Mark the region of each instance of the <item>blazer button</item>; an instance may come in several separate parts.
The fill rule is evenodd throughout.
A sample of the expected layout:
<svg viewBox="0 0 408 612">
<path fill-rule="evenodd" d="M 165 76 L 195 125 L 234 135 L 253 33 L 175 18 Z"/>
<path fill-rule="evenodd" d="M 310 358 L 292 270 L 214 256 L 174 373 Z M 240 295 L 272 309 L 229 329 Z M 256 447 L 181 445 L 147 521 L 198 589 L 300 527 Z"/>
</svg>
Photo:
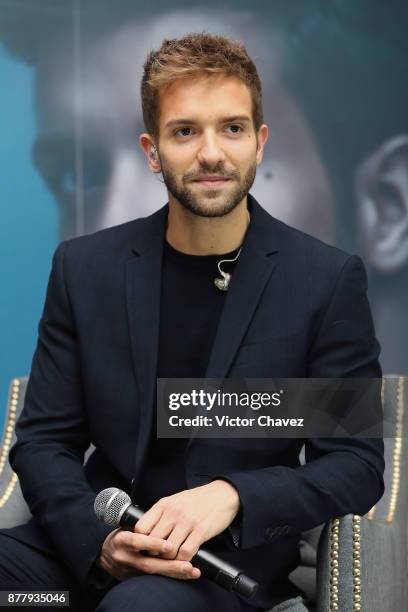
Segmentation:
<svg viewBox="0 0 408 612">
<path fill-rule="evenodd" d="M 264 533 L 266 539 L 270 541 L 271 540 L 274 538 L 279 528 L 277 527 L 271 528 L 273 527 L 267 527 Z"/>
<path fill-rule="evenodd" d="M 135 483 L 135 477 L 133 477 L 130 481 L 130 488 L 132 489 Z"/>
<path fill-rule="evenodd" d="M 280 531 L 280 535 L 285 535 L 290 532 L 291 529 L 289 525 L 285 525 L 281 527 L 279 531 Z"/>
</svg>

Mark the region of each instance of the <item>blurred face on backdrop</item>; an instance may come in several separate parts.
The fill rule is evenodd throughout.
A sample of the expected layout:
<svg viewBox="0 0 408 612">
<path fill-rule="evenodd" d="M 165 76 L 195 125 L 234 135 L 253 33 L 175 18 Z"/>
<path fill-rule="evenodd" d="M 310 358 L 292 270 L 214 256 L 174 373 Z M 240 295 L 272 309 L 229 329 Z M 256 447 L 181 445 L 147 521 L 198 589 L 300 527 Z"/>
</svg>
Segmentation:
<svg viewBox="0 0 408 612">
<path fill-rule="evenodd" d="M 140 141 L 149 161 L 152 172 L 161 172 L 169 194 L 170 203 L 175 200 L 191 213 L 204 217 L 219 217 L 227 214 L 244 201 L 255 179 L 256 167 L 261 161 L 263 149 L 268 133 L 268 127 L 264 124 L 256 131 L 252 114 L 252 100 L 250 90 L 238 77 L 220 75 L 204 75 L 185 80 L 177 80 L 160 92 L 157 151 L 152 154 L 152 137 L 146 133 L 142 135 Z"/>
<path fill-rule="evenodd" d="M 199 27 L 228 34 L 242 40 L 242 34 L 231 29 L 231 17 L 200 15 L 183 13 L 183 18 L 175 11 L 144 23 L 139 21 L 98 37 L 92 37 L 83 32 L 79 66 L 73 62 L 72 39 L 59 37 L 52 52 L 48 51 L 38 62 L 36 85 L 36 108 L 38 120 L 38 130 L 34 151 L 35 162 L 59 204 L 60 238 L 65 239 L 81 233 L 87 233 L 152 213 L 165 203 L 166 194 L 161 177 L 150 173 L 138 144 L 138 137 L 144 130 L 140 104 L 139 85 L 142 72 L 140 61 L 151 47 L 153 37 L 158 40 Z M 270 139 L 251 192 L 270 213 L 290 224 L 333 244 L 333 198 L 328 179 L 313 136 L 303 115 L 278 78 L 273 81 L 264 80 L 261 69 L 265 117 L 270 127 Z M 247 160 L 228 156 L 219 164 L 227 174 L 237 172 L 221 190 L 227 192 L 242 188 L 242 180 L 250 183 L 251 170 Z M 204 186 L 190 181 L 189 173 L 199 170 L 198 160 L 189 166 L 186 159 L 185 178 L 176 177 L 176 187 L 183 185 L 192 194 L 202 193 Z M 159 145 L 168 184 L 173 178 L 166 172 L 167 151 L 170 144 L 167 139 Z M 270 76 L 274 41 L 270 35 L 267 52 L 270 56 L 266 74 Z M 242 138 L 231 134 L 237 128 L 229 127 L 223 140 L 236 143 Z M 181 149 L 190 150 L 193 139 L 187 143 L 174 145 Z M 259 38 L 259 53 L 265 54 L 264 40 Z M 256 140 L 250 134 L 252 156 Z"/>
</svg>

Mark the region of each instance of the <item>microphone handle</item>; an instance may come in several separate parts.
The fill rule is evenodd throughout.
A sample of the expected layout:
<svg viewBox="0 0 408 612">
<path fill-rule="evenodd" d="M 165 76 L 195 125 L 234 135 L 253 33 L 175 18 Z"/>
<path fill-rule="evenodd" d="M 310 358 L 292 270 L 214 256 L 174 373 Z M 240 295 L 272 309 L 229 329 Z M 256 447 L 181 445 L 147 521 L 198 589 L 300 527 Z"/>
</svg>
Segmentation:
<svg viewBox="0 0 408 612">
<path fill-rule="evenodd" d="M 245 597 L 250 598 L 254 596 L 258 588 L 259 584 L 244 574 L 243 570 L 236 568 L 205 549 L 199 549 L 195 556 L 192 558 L 191 563 L 200 569 L 206 577 L 212 580 L 224 588 L 229 591 L 235 591 Z M 120 519 L 120 526 L 128 530 L 132 530 L 137 521 L 143 516 L 144 512 L 140 507 L 130 503 L 122 512 Z"/>
<path fill-rule="evenodd" d="M 120 526 L 128 529 L 133 531 L 133 528 L 139 519 L 144 515 L 144 511 L 138 506 L 131 503 L 127 506 L 125 506 L 119 518 Z"/>
</svg>

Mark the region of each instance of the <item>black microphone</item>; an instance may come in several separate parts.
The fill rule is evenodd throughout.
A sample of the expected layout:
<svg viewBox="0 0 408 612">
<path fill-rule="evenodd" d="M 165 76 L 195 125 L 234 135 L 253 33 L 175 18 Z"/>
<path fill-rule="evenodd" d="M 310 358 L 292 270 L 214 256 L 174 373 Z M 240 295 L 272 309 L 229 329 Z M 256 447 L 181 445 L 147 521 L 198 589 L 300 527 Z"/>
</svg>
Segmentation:
<svg viewBox="0 0 408 612">
<path fill-rule="evenodd" d="M 247 598 L 251 598 L 256 593 L 259 584 L 244 574 L 242 570 L 221 559 L 212 553 L 200 548 L 190 562 L 200 569 L 205 576 L 229 591 L 234 591 Z M 107 524 L 131 530 L 145 512 L 138 506 L 133 504 L 127 493 L 115 487 L 111 487 L 101 491 L 96 497 L 94 504 L 94 511 L 99 520 Z"/>
</svg>

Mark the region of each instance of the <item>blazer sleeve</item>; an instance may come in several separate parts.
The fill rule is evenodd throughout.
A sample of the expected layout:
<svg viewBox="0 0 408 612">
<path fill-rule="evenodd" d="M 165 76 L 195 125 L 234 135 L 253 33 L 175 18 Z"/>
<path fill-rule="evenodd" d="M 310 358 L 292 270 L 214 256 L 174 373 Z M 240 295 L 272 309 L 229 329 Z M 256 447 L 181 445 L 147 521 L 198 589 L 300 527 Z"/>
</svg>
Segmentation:
<svg viewBox="0 0 408 612">
<path fill-rule="evenodd" d="M 38 341 L 34 356 L 23 410 L 16 426 L 17 440 L 10 452 L 10 463 L 19 478 L 23 494 L 32 512 L 51 539 L 61 557 L 80 583 L 84 584 L 106 536 L 113 528 L 102 524 L 96 517 L 93 510 L 95 495 L 87 480 L 83 467 L 84 454 L 90 442 L 84 403 L 84 396 L 80 370 L 78 345 L 72 311 L 64 280 L 64 254 L 67 243 L 62 243 L 55 252 L 42 317 L 40 321 Z"/>
<path fill-rule="evenodd" d="M 233 538 L 244 549 L 262 544 L 269 540 L 291 533 L 304 531 L 326 522 L 331 518 L 351 513 L 365 515 L 384 493 L 384 449 L 383 440 L 379 438 L 351 438 L 310 438 L 305 440 L 305 465 L 294 468 L 278 465 L 256 470 L 218 475 L 236 487 L 241 501 L 239 538 Z M 308 377 L 321 378 L 381 378 L 382 374 L 378 359 L 380 348 L 375 336 L 372 318 L 367 298 L 367 278 L 363 263 L 358 256 L 351 256 L 346 261 L 339 274 L 310 350 L 308 364 Z M 378 385 L 378 396 L 374 401 L 380 402 L 380 385 Z"/>
</svg>

